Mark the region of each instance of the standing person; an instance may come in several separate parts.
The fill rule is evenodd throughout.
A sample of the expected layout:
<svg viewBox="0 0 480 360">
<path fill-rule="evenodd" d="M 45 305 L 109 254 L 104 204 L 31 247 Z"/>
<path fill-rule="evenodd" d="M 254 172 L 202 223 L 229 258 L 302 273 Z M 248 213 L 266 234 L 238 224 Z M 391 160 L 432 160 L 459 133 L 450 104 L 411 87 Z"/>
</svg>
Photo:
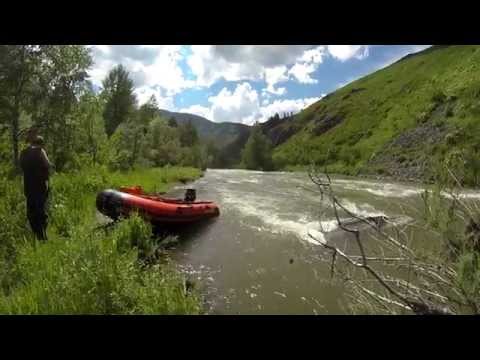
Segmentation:
<svg viewBox="0 0 480 360">
<path fill-rule="evenodd" d="M 27 216 L 32 229 L 39 240 L 47 240 L 46 231 L 48 219 L 46 205 L 49 193 L 49 186 L 48 182 L 49 178 L 51 165 L 46 153 L 43 148 L 44 144 L 43 138 L 39 136 L 33 130 L 27 135 L 27 140 L 30 145 L 20 154 L 20 163 L 24 176 L 24 192 L 27 202 Z"/>
</svg>

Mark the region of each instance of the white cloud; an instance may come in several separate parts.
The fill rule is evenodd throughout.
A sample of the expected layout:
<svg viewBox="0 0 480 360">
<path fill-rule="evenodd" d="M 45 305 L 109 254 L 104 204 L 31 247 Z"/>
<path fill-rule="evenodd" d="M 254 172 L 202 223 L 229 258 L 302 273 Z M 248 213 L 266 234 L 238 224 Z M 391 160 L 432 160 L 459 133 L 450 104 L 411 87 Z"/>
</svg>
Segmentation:
<svg viewBox="0 0 480 360">
<path fill-rule="evenodd" d="M 174 101 L 173 96 L 163 95 L 161 91 L 151 87 L 143 86 L 135 89 L 135 93 L 137 100 L 139 104 L 144 104 L 151 98 L 152 94 L 156 99 L 159 108 L 172 111 L 175 110 Z"/>
<path fill-rule="evenodd" d="M 328 51 L 333 57 L 338 59 L 341 61 L 345 61 L 350 59 L 353 57 L 357 59 L 363 59 L 368 56 L 368 45 L 328 45 Z"/>
<path fill-rule="evenodd" d="M 209 102 L 212 104 L 211 109 L 211 115 L 213 120 L 217 122 L 239 122 L 247 124 L 250 124 L 257 120 L 258 114 L 259 100 L 257 91 L 251 87 L 251 85 L 247 83 L 242 83 L 237 86 L 233 92 L 230 91 L 224 87 L 216 96 L 209 97 Z"/>
<path fill-rule="evenodd" d="M 237 122 L 251 125 L 257 121 L 263 122 L 276 113 L 280 114 L 294 112 L 295 114 L 321 98 L 313 98 L 276 100 L 270 103 L 267 97 L 260 101 L 257 91 L 252 88 L 250 84 L 245 82 L 238 85 L 233 91 L 223 88 L 216 96 L 212 96 L 208 99 L 210 106 L 205 106 L 195 105 L 178 110 L 181 112 L 191 113 L 202 116 L 216 122 Z"/>
<path fill-rule="evenodd" d="M 95 45 L 89 46 L 93 51 L 94 65 L 89 73 L 92 81 L 95 85 L 100 86 L 102 81 L 113 67 L 121 63 L 129 70 L 136 87 L 159 87 L 165 92 L 164 97 L 171 97 L 189 88 L 196 87 L 208 87 L 221 79 L 229 81 L 266 81 L 266 91 L 273 95 L 279 96 L 287 94 L 287 87 L 279 85 L 293 80 L 303 84 L 313 84 L 319 82 L 313 75 L 323 61 L 324 55 L 329 54 L 342 62 L 352 58 L 360 59 L 368 56 L 368 46 L 364 45 L 213 45 L 194 45 L 190 47 L 191 52 L 186 56 L 186 48 L 179 45 Z M 196 80 L 187 79 L 180 63 L 184 59 Z M 144 98 L 139 96 L 140 102 Z"/>
<path fill-rule="evenodd" d="M 253 63 L 248 64 L 246 63 L 231 62 L 220 56 L 216 52 L 215 46 L 195 45 L 191 46 L 192 54 L 187 60 L 187 62 L 197 79 L 195 83 L 199 86 L 210 86 L 217 81 L 223 78 L 228 81 L 253 80 L 261 80 L 261 66 Z"/>
<path fill-rule="evenodd" d="M 106 45 L 94 45 L 93 47 L 97 49 L 103 53 L 105 54 L 109 54 L 110 52 L 110 47 Z"/>
<path fill-rule="evenodd" d="M 222 45 L 213 47 L 216 55 L 232 63 L 256 63 L 269 68 L 281 65 L 292 64 L 307 50 L 313 47 L 312 45 L 240 45 Z"/>
<path fill-rule="evenodd" d="M 89 73 L 92 81 L 96 86 L 101 86 L 102 81 L 113 67 L 121 63 L 127 68 L 137 88 L 138 102 L 143 103 L 149 93 L 154 93 L 159 103 L 166 103 L 169 107 L 173 106 L 173 97 L 186 89 L 208 87 L 221 79 L 228 81 L 265 81 L 266 85 L 261 95 L 268 93 L 274 96 L 286 96 L 287 88 L 281 84 L 292 80 L 304 84 L 314 84 L 319 82 L 313 75 L 323 61 L 325 55 L 329 54 L 339 60 L 344 61 L 353 57 L 362 58 L 368 55 L 368 46 L 358 45 L 242 45 L 223 45 L 219 46 L 205 45 L 193 45 L 187 55 L 186 48 L 178 45 L 92 45 L 91 47 L 95 64 Z M 185 60 L 196 80 L 188 79 L 179 63 Z"/>
<path fill-rule="evenodd" d="M 201 116 L 207 119 L 212 120 L 211 113 L 211 109 L 208 107 L 203 106 L 199 105 L 192 105 L 190 106 L 179 110 L 179 112 L 193 114 L 200 116 Z"/>
<path fill-rule="evenodd" d="M 320 46 L 313 49 L 310 49 L 304 52 L 303 54 L 291 68 L 288 73 L 299 82 L 305 84 L 313 84 L 319 81 L 311 77 L 311 74 L 317 70 L 318 66 L 322 63 L 325 52 L 325 47 Z"/>
<path fill-rule="evenodd" d="M 276 100 L 270 104 L 263 106 L 260 110 L 262 122 L 266 120 L 277 113 L 281 115 L 285 113 L 297 113 L 302 110 L 324 97 L 323 93 L 321 97 L 317 97 L 298 99 Z"/>
<path fill-rule="evenodd" d="M 316 69 L 315 65 L 307 63 L 297 63 L 289 70 L 289 74 L 290 74 L 301 83 L 308 84 L 313 84 L 318 82 L 318 80 L 314 79 L 309 75 L 316 70 L 314 69 Z"/>
<path fill-rule="evenodd" d="M 183 57 L 180 53 L 180 46 L 169 46 L 159 53 L 154 62 L 148 66 L 141 66 L 139 70 L 145 75 L 145 84 L 148 86 L 152 86 L 157 85 L 166 90 L 168 95 L 173 95 L 183 90 L 194 86 L 194 82 L 190 80 L 186 80 L 182 70 L 178 64 L 178 62 Z"/>
<path fill-rule="evenodd" d="M 101 86 L 103 80 L 111 69 L 118 64 L 124 65 L 130 73 L 136 87 L 140 88 L 149 87 L 153 88 L 158 87 L 165 91 L 167 96 L 169 97 L 195 85 L 193 81 L 186 79 L 178 63 L 182 59 L 181 46 L 173 45 L 138 46 L 116 45 L 95 45 L 91 47 L 93 53 L 94 63 L 93 67 L 89 72 L 90 78 L 95 85 Z M 144 98 L 140 94 L 139 98 L 140 104 Z M 141 93 L 147 90 L 137 90 Z M 158 98 L 159 102 L 162 102 L 162 98 Z"/>
<path fill-rule="evenodd" d="M 287 68 L 286 66 L 277 66 L 272 68 L 266 68 L 264 73 L 265 79 L 267 86 L 266 90 L 271 93 L 277 95 L 284 95 L 287 89 L 283 87 L 281 88 L 275 89 L 275 85 L 281 82 L 288 81 Z"/>
<path fill-rule="evenodd" d="M 191 113 L 202 116 L 210 120 L 217 122 L 236 122 L 248 124 L 252 123 L 258 118 L 259 100 L 257 91 L 252 88 L 250 84 L 245 82 L 238 85 L 233 92 L 224 87 L 217 95 L 208 98 L 210 105 L 209 107 L 195 105 L 178 110 L 181 112 Z"/>
<path fill-rule="evenodd" d="M 311 63 L 318 64 L 322 63 L 324 54 L 325 54 L 325 47 L 323 46 L 318 46 L 318 47 L 305 51 L 300 59 L 300 61 L 305 62 L 307 62 Z"/>
<path fill-rule="evenodd" d="M 306 83 L 311 83 L 315 82 L 310 76 L 318 67 L 322 60 L 325 50 L 325 46 L 301 45 L 248 45 L 234 46 L 230 45 L 220 46 L 197 45 L 191 46 L 192 54 L 186 61 L 197 79 L 195 83 L 199 86 L 209 86 L 221 79 L 229 81 L 259 81 L 263 79 L 267 84 L 267 91 L 277 95 L 284 95 L 286 90 L 282 88 L 277 89 L 275 85 L 292 79 Z M 293 67 L 294 71 L 288 71 Z"/>
</svg>

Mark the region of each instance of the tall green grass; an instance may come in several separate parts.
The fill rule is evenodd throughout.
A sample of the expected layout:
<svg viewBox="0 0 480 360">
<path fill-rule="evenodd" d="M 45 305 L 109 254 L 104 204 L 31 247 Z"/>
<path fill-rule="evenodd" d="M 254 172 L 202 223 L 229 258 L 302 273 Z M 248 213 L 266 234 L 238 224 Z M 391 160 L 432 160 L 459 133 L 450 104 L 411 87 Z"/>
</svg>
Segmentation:
<svg viewBox="0 0 480 360">
<path fill-rule="evenodd" d="M 52 179 L 52 191 L 49 204 L 50 224 L 48 231 L 49 240 L 45 243 L 37 242 L 31 234 L 25 215 L 25 204 L 20 181 L 0 180 L 0 220 L 3 224 L 0 230 L 0 313 L 7 314 L 196 314 L 202 311 L 200 298 L 194 293 L 185 293 L 184 280 L 167 258 L 160 262 L 148 263 L 142 260 L 154 251 L 156 246 L 151 227 L 136 215 L 126 220 L 110 230 L 96 229 L 98 220 L 96 216 L 95 199 L 97 191 L 107 188 L 113 188 L 123 185 L 141 185 L 148 191 L 165 191 L 177 180 L 192 180 L 201 175 L 200 171 L 192 168 L 172 168 L 139 170 L 128 173 L 110 173 L 101 167 L 75 173 L 55 175 Z"/>
</svg>

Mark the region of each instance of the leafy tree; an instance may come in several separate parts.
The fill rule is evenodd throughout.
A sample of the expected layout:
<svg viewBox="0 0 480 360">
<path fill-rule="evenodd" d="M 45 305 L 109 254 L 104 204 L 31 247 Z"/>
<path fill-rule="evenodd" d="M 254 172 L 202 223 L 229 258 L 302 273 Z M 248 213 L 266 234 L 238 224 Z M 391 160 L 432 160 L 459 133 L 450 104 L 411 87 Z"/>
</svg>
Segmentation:
<svg viewBox="0 0 480 360">
<path fill-rule="evenodd" d="M 81 154 L 83 153 L 88 155 L 92 164 L 98 164 L 101 160 L 100 155 L 103 150 L 106 150 L 107 140 L 102 114 L 104 105 L 100 97 L 96 96 L 90 88 L 87 92 L 81 96 L 75 116 L 78 120 L 78 126 L 76 140 L 76 152 Z"/>
<path fill-rule="evenodd" d="M 178 127 L 178 124 L 175 118 L 174 117 L 170 117 L 170 119 L 168 121 L 168 126 L 172 127 L 176 127 L 174 128 Z"/>
<path fill-rule="evenodd" d="M 43 51 L 44 58 L 41 63 L 40 72 L 41 92 L 37 92 L 38 98 L 33 101 L 36 105 L 32 115 L 33 122 L 44 130 L 46 140 L 50 148 L 50 155 L 54 162 L 57 170 L 61 170 L 70 161 L 74 159 L 74 146 L 79 127 L 78 120 L 75 116 L 75 110 L 78 103 L 78 99 L 84 91 L 89 91 L 88 84 L 85 80 L 87 76 L 86 70 L 91 66 L 92 62 L 88 49 L 83 46 L 44 46 Z"/>
<path fill-rule="evenodd" d="M 119 65 L 111 70 L 103 82 L 103 91 L 107 100 L 103 116 L 104 115 L 106 132 L 109 137 L 114 133 L 118 126 L 126 121 L 134 110 L 136 102 L 136 98 L 133 92 L 134 88 L 133 82 L 130 78 L 127 70 L 121 65 Z"/>
<path fill-rule="evenodd" d="M 188 121 L 188 122 L 179 126 L 180 137 L 180 141 L 182 146 L 186 146 L 188 147 L 196 145 L 198 142 L 198 135 L 196 129 L 193 125 L 191 121 Z"/>
<path fill-rule="evenodd" d="M 110 146 L 115 149 L 114 155 L 109 160 L 110 167 L 114 170 L 122 170 L 124 171 L 132 168 L 135 164 L 139 150 L 139 138 L 138 129 L 135 129 L 133 121 L 129 120 L 120 124 L 115 132 L 109 140 Z"/>
<path fill-rule="evenodd" d="M 242 162 L 244 166 L 248 169 L 253 170 L 262 170 L 267 171 L 273 169 L 272 154 L 272 145 L 268 138 L 263 134 L 260 126 L 257 122 L 253 128 L 242 155 Z"/>
<path fill-rule="evenodd" d="M 146 149 L 148 149 L 146 157 L 156 166 L 163 166 L 167 164 L 177 164 L 180 160 L 180 151 L 181 147 L 178 130 L 169 126 L 164 118 L 156 117 L 150 124 L 148 133 Z"/>
<path fill-rule="evenodd" d="M 35 89 L 35 82 L 38 82 L 37 70 L 40 64 L 41 54 L 42 50 L 40 46 L 22 45 L 0 45 L 0 122 L 10 129 L 10 134 L 12 153 L 12 163 L 15 169 L 18 170 L 19 141 L 20 131 L 20 118 L 22 110 L 30 105 Z"/>
<path fill-rule="evenodd" d="M 141 126 L 148 127 L 149 123 L 157 116 L 159 110 L 158 105 L 156 98 L 152 95 L 148 101 L 148 102 L 142 105 L 139 110 L 139 125 Z"/>
<path fill-rule="evenodd" d="M 45 128 L 45 134 L 57 141 L 67 141 L 71 139 L 65 128 L 68 124 L 67 118 L 71 113 L 72 107 L 76 101 L 76 95 L 85 82 L 86 71 L 91 64 L 91 58 L 89 52 L 84 46 L 24 45 L 0 45 L 0 94 L 1 122 L 6 124 L 10 128 L 13 166 L 18 170 L 19 139 L 21 134 L 20 125 L 21 114 L 26 114 L 31 124 Z"/>
</svg>

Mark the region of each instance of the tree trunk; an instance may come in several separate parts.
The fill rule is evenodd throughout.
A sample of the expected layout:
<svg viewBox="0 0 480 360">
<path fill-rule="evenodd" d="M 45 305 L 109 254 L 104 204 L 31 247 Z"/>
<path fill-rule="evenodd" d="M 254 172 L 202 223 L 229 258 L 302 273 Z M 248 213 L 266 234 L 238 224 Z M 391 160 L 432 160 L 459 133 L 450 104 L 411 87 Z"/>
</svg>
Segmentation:
<svg viewBox="0 0 480 360">
<path fill-rule="evenodd" d="M 133 169 L 134 164 L 136 160 L 137 154 L 138 148 L 137 150 L 138 137 L 138 133 L 136 132 L 135 134 L 133 148 L 131 161 L 131 165 L 130 165 Z"/>
<path fill-rule="evenodd" d="M 11 133 L 13 156 L 12 160 L 13 170 L 14 174 L 19 174 L 20 172 L 19 159 L 19 135 L 18 137 L 19 129 L 19 112 L 17 107 L 13 112 L 12 116 Z"/>
<path fill-rule="evenodd" d="M 24 68 L 25 64 L 26 50 L 26 46 L 22 46 L 20 55 L 21 61 L 21 70 L 18 82 L 18 86 L 15 92 L 14 103 L 12 111 L 11 126 L 12 133 L 11 134 L 12 141 L 13 159 L 13 174 L 20 174 L 19 157 L 19 148 L 18 144 L 19 136 L 20 102 L 25 82 L 25 70 Z"/>
</svg>

